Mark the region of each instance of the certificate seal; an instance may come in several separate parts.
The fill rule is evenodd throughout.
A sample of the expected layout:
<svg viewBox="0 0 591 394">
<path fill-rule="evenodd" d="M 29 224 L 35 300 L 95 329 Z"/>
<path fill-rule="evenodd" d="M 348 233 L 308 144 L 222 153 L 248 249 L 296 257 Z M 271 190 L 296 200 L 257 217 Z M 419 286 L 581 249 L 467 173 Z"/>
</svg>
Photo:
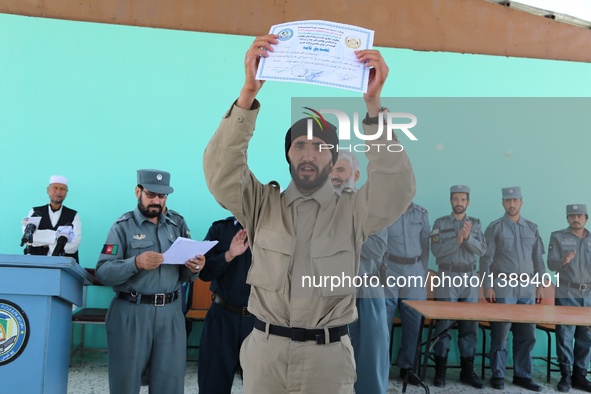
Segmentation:
<svg viewBox="0 0 591 394">
<path fill-rule="evenodd" d="M 286 28 L 279 31 L 278 36 L 278 40 L 282 41 L 286 41 L 290 39 L 294 36 L 294 34 L 293 30 L 289 28 Z"/>
</svg>

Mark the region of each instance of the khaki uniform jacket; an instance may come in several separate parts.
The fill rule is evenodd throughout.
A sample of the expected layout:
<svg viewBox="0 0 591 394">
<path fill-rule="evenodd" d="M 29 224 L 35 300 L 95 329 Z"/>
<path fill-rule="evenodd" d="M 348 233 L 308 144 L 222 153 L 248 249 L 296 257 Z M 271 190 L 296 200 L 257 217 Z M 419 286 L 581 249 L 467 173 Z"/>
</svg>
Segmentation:
<svg viewBox="0 0 591 394">
<path fill-rule="evenodd" d="M 355 288 L 351 286 L 302 286 L 301 279 L 308 275 L 315 278 L 327 276 L 352 277 L 358 273 L 361 247 L 367 237 L 378 232 L 396 220 L 408 205 L 415 194 L 415 182 L 414 173 L 406 153 L 391 153 L 386 150 L 368 152 L 368 182 L 357 192 L 344 193 L 339 197 L 329 181 L 311 195 L 302 195 L 292 182 L 283 194 L 276 184 L 262 185 L 249 170 L 246 159 L 246 151 L 253 134 L 260 105 L 256 100 L 251 110 L 245 110 L 233 105 L 221 122 L 204 153 L 204 168 L 207 185 L 218 202 L 232 213 L 247 230 L 253 257 L 247 281 L 252 286 L 248 309 L 261 320 L 277 325 L 308 328 L 331 327 L 351 323 L 357 318 L 355 303 Z M 366 134 L 377 132 L 377 125 L 364 126 Z"/>
</svg>

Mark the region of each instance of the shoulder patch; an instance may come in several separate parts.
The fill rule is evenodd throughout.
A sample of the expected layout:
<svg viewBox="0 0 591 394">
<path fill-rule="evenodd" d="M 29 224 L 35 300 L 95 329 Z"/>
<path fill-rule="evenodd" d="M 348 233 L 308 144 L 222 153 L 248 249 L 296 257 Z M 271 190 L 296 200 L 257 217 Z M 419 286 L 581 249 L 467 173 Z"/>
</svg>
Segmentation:
<svg viewBox="0 0 591 394">
<path fill-rule="evenodd" d="M 101 254 L 113 255 L 117 254 L 118 249 L 118 245 L 110 244 L 104 244 Z"/>
<path fill-rule="evenodd" d="M 433 244 L 438 243 L 440 240 L 440 232 L 438 228 L 434 228 L 432 231 L 430 236 L 432 245 Z"/>
</svg>

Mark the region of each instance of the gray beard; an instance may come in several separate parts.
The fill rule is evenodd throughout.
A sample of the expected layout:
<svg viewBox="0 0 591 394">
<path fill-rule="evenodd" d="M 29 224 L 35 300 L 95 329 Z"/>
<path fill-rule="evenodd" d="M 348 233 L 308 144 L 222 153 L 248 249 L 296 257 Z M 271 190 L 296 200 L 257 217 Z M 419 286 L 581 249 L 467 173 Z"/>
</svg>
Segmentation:
<svg viewBox="0 0 591 394">
<path fill-rule="evenodd" d="M 339 186 L 334 186 L 336 192 L 340 195 L 345 188 L 350 188 L 354 190 L 355 188 L 355 183 L 353 179 L 353 174 L 349 179 L 345 181 Z"/>
</svg>

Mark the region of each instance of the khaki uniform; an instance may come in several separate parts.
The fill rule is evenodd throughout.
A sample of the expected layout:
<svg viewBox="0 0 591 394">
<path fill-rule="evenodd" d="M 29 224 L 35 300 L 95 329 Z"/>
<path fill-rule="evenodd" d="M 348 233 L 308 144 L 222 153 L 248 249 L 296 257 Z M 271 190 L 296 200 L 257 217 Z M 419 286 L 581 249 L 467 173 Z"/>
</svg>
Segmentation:
<svg viewBox="0 0 591 394">
<path fill-rule="evenodd" d="M 204 153 L 204 172 L 209 189 L 220 204 L 232 212 L 248 231 L 253 258 L 247 281 L 252 286 L 248 309 L 261 320 L 269 324 L 290 327 L 327 329 L 351 323 L 357 319 L 354 286 L 326 287 L 302 286 L 302 277 L 347 276 L 352 277 L 358 273 L 361 247 L 365 239 L 395 221 L 408 205 L 415 193 L 414 173 L 405 153 L 391 153 L 386 150 L 368 152 L 368 182 L 357 192 L 344 193 L 339 198 L 329 181 L 312 195 L 302 195 L 292 182 L 283 194 L 275 184 L 262 185 L 249 170 L 246 161 L 246 153 L 260 105 L 256 100 L 251 111 L 233 106 L 224 118 Z M 314 341 L 299 342 L 255 330 L 245 341 L 241 351 L 241 364 L 244 368 L 244 393 L 313 393 L 338 393 L 351 392 L 355 376 L 355 367 L 349 338 L 345 335 L 340 341 L 318 346 Z M 364 126 L 367 134 L 374 134 L 378 125 Z"/>
</svg>

